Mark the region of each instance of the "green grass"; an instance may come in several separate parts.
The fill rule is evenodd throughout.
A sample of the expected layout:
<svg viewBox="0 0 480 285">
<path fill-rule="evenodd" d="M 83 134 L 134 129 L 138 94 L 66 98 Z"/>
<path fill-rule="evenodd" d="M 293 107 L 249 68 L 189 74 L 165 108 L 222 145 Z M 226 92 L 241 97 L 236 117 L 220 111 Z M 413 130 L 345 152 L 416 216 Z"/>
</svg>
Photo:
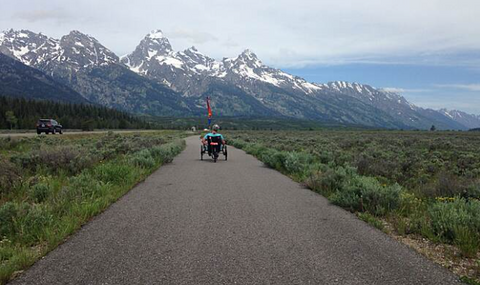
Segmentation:
<svg viewBox="0 0 480 285">
<path fill-rule="evenodd" d="M 360 129 L 372 129 L 368 127 L 357 125 L 350 125 L 340 124 L 333 122 L 322 122 L 290 118 L 280 118 L 250 117 L 238 118 L 240 117 L 214 117 L 212 123 L 221 125 L 222 130 L 302 130 L 339 129 L 347 130 Z M 145 116 L 144 119 L 150 123 L 154 128 L 180 129 L 182 130 L 189 129 L 194 125 L 198 131 L 207 127 L 207 119 L 204 117 L 159 117 Z"/>
<path fill-rule="evenodd" d="M 460 277 L 461 281 L 465 283 L 465 284 L 472 285 L 480 285 L 480 281 L 476 281 L 478 280 L 465 276 Z"/>
<path fill-rule="evenodd" d="M 367 212 L 363 212 L 365 213 L 357 213 L 357 217 L 361 220 L 368 223 L 378 229 L 384 231 L 385 229 L 384 225 L 383 224 L 379 219 L 372 215 Z"/>
<path fill-rule="evenodd" d="M 104 135 L 90 135 L 83 137 L 70 137 L 66 136 L 25 138 L 14 140 L 3 139 L 0 143 L 4 147 L 0 159 L 4 166 L 0 172 L 0 284 L 5 284 L 15 272 L 30 266 L 39 258 L 57 246 L 94 216 L 100 213 L 139 182 L 143 180 L 162 164 L 170 162 L 185 146 L 185 142 L 180 139 L 186 135 L 180 132 L 163 131 L 147 133 L 118 135 L 111 133 Z"/>
</svg>

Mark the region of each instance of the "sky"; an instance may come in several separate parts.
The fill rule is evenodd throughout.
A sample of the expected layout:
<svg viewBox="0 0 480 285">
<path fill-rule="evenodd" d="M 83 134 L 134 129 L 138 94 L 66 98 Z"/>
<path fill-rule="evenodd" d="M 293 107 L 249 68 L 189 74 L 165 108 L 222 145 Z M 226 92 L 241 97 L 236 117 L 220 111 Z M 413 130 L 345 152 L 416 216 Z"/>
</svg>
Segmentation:
<svg viewBox="0 0 480 285">
<path fill-rule="evenodd" d="M 253 50 L 264 64 L 281 69 L 316 83 L 341 80 L 361 83 L 398 92 L 414 104 L 424 107 L 456 109 L 480 115 L 480 0 L 319 0 L 313 1 L 259 0 L 116 0 L 0 0 L 0 30 L 17 29 L 27 29 L 58 38 L 72 30 L 78 30 L 95 37 L 103 44 L 120 56 L 131 52 L 144 36 L 152 30 L 161 29 L 168 38 L 175 50 L 181 50 L 194 46 L 203 53 L 217 59 L 236 56 L 246 48 Z"/>
</svg>

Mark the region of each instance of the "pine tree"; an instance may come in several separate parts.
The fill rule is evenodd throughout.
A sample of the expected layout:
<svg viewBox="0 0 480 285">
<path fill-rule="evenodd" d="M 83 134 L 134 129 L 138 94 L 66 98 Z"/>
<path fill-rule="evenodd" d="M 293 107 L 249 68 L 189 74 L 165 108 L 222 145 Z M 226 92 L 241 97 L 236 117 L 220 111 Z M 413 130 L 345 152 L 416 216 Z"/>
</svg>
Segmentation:
<svg viewBox="0 0 480 285">
<path fill-rule="evenodd" d="M 7 111 L 5 114 L 6 120 L 9 124 L 10 125 L 10 129 L 14 129 L 12 128 L 17 125 L 18 120 L 15 116 L 13 111 Z"/>
</svg>

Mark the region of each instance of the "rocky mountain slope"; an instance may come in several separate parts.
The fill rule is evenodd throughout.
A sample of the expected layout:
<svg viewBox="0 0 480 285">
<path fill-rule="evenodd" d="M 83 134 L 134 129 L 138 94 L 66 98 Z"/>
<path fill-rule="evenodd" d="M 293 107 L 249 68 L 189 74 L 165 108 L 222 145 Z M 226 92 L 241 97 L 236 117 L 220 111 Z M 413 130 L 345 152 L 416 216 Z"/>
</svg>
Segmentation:
<svg viewBox="0 0 480 285">
<path fill-rule="evenodd" d="M 461 124 L 467 127 L 468 128 L 479 128 L 480 126 L 480 115 L 476 115 L 470 114 L 457 110 L 453 110 L 441 109 L 439 112 Z"/>
<path fill-rule="evenodd" d="M 155 30 L 145 36 L 133 52 L 121 58 L 121 62 L 125 64 L 133 71 L 158 82 L 165 84 L 188 98 L 202 98 L 213 93 L 217 97 L 216 104 L 220 104 L 223 114 L 234 115 L 239 112 L 245 114 L 254 107 L 244 106 L 237 100 L 233 103 L 225 102 L 229 97 L 225 88 L 229 87 L 238 89 L 236 93 L 243 92 L 245 98 L 254 99 L 268 110 L 282 116 L 320 120 L 331 120 L 344 123 L 355 123 L 374 126 L 429 129 L 433 123 L 440 129 L 466 129 L 465 125 L 442 113 L 417 107 L 400 95 L 357 83 L 340 82 L 332 82 L 325 84 L 317 84 L 308 82 L 303 79 L 264 65 L 252 51 L 246 50 L 235 58 L 224 58 L 221 62 L 202 54 L 194 46 L 184 51 L 175 52 L 169 41 L 160 30 Z M 224 86 L 220 90 L 217 86 Z M 200 104 L 201 99 L 195 101 Z"/>
<path fill-rule="evenodd" d="M 160 30 L 153 31 L 144 37 L 133 52 L 120 58 L 92 37 L 75 30 L 58 40 L 28 31 L 10 31 L 0 34 L 0 52 L 51 75 L 56 80 L 71 87 L 89 101 L 133 112 L 168 116 L 177 115 L 197 116 L 204 113 L 206 96 L 211 96 L 216 115 L 225 116 L 252 116 L 283 117 L 390 128 L 411 128 L 428 129 L 432 124 L 441 129 L 466 129 L 475 124 L 474 120 L 463 120 L 446 112 L 420 108 L 410 103 L 402 96 L 366 85 L 344 82 L 332 82 L 324 84 L 311 83 L 301 78 L 263 64 L 252 51 L 246 50 L 236 57 L 218 61 L 203 54 L 194 47 L 181 51 L 174 51 L 169 41 Z"/>
<path fill-rule="evenodd" d="M 68 87 L 55 81 L 53 78 L 38 70 L 27 66 L 20 62 L 0 53 L 0 95 L 12 97 L 20 97 L 32 99 L 37 99 L 48 100 L 72 103 L 87 103 L 90 102 L 80 95 L 80 94 Z"/>
<path fill-rule="evenodd" d="M 137 74 L 120 63 L 118 57 L 94 38 L 74 30 L 59 40 L 25 30 L 17 31 L 11 30 L 0 34 L 0 52 L 16 59 L 27 65 L 38 69 L 54 78 L 57 82 L 67 85 L 79 93 L 86 99 L 91 102 L 135 113 L 147 113 L 157 115 L 167 114 L 172 115 L 186 115 L 196 111 L 190 109 L 186 103 L 181 101 L 179 95 L 163 84 L 159 84 Z"/>
</svg>

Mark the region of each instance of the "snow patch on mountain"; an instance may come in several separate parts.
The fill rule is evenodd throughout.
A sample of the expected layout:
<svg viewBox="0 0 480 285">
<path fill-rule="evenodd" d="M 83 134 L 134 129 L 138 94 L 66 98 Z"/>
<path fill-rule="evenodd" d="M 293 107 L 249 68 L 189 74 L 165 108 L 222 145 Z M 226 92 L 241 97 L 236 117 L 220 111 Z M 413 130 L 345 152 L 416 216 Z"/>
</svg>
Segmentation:
<svg viewBox="0 0 480 285">
<path fill-rule="evenodd" d="M 25 64 L 33 67 L 45 69 L 45 65 L 51 65 L 55 62 L 59 64 L 65 65 L 72 69 L 77 71 L 82 68 L 87 68 L 93 66 L 99 66 L 118 62 L 118 57 L 112 52 L 103 46 L 94 38 L 77 31 L 73 31 L 59 40 L 58 39 L 50 38 L 40 33 L 35 33 L 25 30 L 17 31 L 11 30 L 6 32 L 2 32 L 0 43 L 0 52 L 15 58 Z"/>
<path fill-rule="evenodd" d="M 163 32 L 161 30 L 157 29 L 158 30 L 154 30 L 149 34 L 147 36 L 152 39 L 160 39 L 164 38 Z"/>
<path fill-rule="evenodd" d="M 438 112 L 469 128 L 479 128 L 480 126 L 480 115 L 475 115 L 466 113 L 458 110 L 454 110 L 440 109 Z"/>
</svg>

